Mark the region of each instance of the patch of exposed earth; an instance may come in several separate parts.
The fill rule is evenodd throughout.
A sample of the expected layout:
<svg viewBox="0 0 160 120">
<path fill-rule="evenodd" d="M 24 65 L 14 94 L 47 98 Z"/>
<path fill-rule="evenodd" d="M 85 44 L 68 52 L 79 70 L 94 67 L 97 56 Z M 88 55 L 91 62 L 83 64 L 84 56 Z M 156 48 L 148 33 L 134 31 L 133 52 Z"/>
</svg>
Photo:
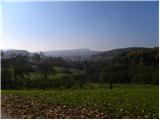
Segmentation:
<svg viewBox="0 0 160 120">
<path fill-rule="evenodd" d="M 4 113 L 2 117 L 7 117 L 6 114 L 10 116 L 12 117 L 10 118 L 30 119 L 37 118 L 41 119 L 40 118 L 48 119 L 46 118 L 57 119 L 79 119 L 91 119 L 96 118 L 100 119 L 111 118 L 107 112 L 102 112 L 98 110 L 91 107 L 86 107 L 86 108 L 79 106 L 76 107 L 63 105 L 64 104 L 56 104 L 56 105 L 52 103 L 44 104 L 39 103 L 38 100 L 34 100 L 23 98 L 18 96 L 8 95 L 2 95 L 2 97 L 1 106 L 5 114 Z"/>
</svg>

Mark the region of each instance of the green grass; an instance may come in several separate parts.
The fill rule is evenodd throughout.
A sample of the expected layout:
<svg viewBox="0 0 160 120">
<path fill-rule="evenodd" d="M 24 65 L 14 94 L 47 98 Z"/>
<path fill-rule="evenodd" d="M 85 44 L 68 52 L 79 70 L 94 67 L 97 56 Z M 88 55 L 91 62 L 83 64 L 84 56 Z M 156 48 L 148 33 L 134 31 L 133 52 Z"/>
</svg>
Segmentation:
<svg viewBox="0 0 160 120">
<path fill-rule="evenodd" d="M 91 107 L 90 106 L 101 111 L 103 111 L 107 112 L 114 118 L 123 118 L 123 116 L 127 116 L 130 118 L 158 118 L 159 116 L 159 91 L 158 86 L 142 85 L 114 85 L 112 91 L 107 88 L 103 86 L 93 85 L 95 87 L 91 89 L 87 89 L 65 90 L 48 90 L 44 91 L 40 90 L 33 90 L 29 91 L 25 90 L 2 90 L 2 95 L 7 95 L 12 94 L 13 96 L 17 96 L 28 99 L 31 99 L 35 101 L 39 101 L 41 105 L 58 104 L 63 104 L 67 106 L 77 107 L 78 106 L 87 107 Z"/>
<path fill-rule="evenodd" d="M 71 69 L 67 71 L 72 73 L 66 73 L 65 69 L 66 70 L 68 69 L 61 67 L 54 67 L 55 72 L 49 74 L 48 77 L 52 79 L 57 79 L 55 78 L 60 79 L 63 77 L 67 76 L 71 76 L 71 74 L 74 75 L 79 75 L 84 74 L 83 71 L 82 71 L 75 69 Z M 43 77 L 43 74 L 39 73 L 30 73 L 31 80 L 32 79 L 39 79 Z"/>
</svg>

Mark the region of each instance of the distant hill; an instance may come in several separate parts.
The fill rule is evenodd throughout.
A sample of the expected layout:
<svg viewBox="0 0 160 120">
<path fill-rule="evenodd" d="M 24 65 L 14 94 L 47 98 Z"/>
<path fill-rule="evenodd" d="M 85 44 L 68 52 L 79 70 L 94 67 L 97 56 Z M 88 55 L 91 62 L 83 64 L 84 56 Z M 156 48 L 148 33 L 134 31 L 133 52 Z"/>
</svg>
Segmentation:
<svg viewBox="0 0 160 120">
<path fill-rule="evenodd" d="M 26 56 L 24 55 L 30 55 L 30 53 L 28 51 L 24 50 L 0 50 L 4 52 L 3 53 L 5 57 L 8 57 L 20 55 Z"/>
<path fill-rule="evenodd" d="M 58 50 L 54 51 L 56 50 L 51 51 L 47 51 L 43 52 L 46 56 L 59 57 L 61 57 L 67 60 L 76 60 L 74 61 L 88 59 L 91 55 L 99 53 L 98 51 L 94 51 L 89 49 L 71 49 L 69 50 Z"/>
<path fill-rule="evenodd" d="M 112 58 L 122 54 L 126 54 L 132 51 L 132 52 L 135 51 L 147 50 L 151 50 L 151 48 L 136 47 L 132 47 L 128 48 L 125 48 L 117 49 L 106 51 L 101 52 L 97 54 L 93 54 L 89 59 L 89 60 L 94 61 L 107 60 L 112 59 Z"/>
<path fill-rule="evenodd" d="M 82 61 L 86 60 L 93 61 L 98 61 L 109 60 L 113 58 L 114 57 L 118 56 L 122 54 L 126 54 L 130 52 L 145 50 L 146 51 L 151 50 L 151 48 L 135 47 L 131 47 L 129 48 L 125 48 L 117 49 L 106 51 L 101 51 L 103 52 L 98 51 L 94 51 L 89 49 L 79 49 L 63 50 L 58 50 L 48 51 L 44 51 L 37 54 L 39 54 L 44 57 L 46 56 L 57 57 L 61 57 L 65 60 L 70 61 L 68 60 L 77 61 Z M 25 50 L 2 50 L 5 57 L 11 57 L 13 55 L 26 55 L 31 56 L 35 53 L 31 53 Z"/>
<path fill-rule="evenodd" d="M 43 52 L 43 58 L 44 56 L 44 55 L 46 56 L 57 57 L 61 57 L 66 60 L 80 61 L 86 59 L 92 55 L 95 54 L 99 53 L 97 51 L 93 51 L 89 49 L 72 49 L 70 50 L 59 50 L 45 51 L 38 53 L 37 51 L 37 53 L 41 55 Z M 25 50 L 16 50 L 10 49 L 12 50 L 2 50 L 5 57 L 10 57 L 14 55 L 16 56 L 19 55 L 26 55 L 31 56 L 35 53 L 31 53 Z"/>
</svg>

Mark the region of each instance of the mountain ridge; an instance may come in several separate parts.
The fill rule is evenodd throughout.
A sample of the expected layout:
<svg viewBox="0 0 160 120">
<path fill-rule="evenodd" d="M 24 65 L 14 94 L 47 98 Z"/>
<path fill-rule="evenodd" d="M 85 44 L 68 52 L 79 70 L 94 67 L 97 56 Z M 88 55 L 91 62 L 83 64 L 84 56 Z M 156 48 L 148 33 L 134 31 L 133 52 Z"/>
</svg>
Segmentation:
<svg viewBox="0 0 160 120">
<path fill-rule="evenodd" d="M 38 52 L 29 52 L 26 50 L 13 50 L 15 49 L 4 51 L 2 50 L 5 55 L 7 56 L 11 56 L 12 54 L 19 55 L 27 55 L 31 56 L 35 54 L 36 53 L 41 54 L 39 53 L 43 53 L 46 56 L 57 57 L 61 57 L 65 60 L 81 61 L 86 60 L 92 61 L 103 60 L 107 60 L 113 58 L 113 57 L 118 55 L 121 54 L 126 53 L 130 51 L 134 51 L 143 50 L 149 50 L 153 48 L 141 47 L 128 47 L 126 48 L 122 48 L 114 49 L 106 51 L 97 51 L 91 50 L 87 48 L 72 49 L 64 50 L 54 50 Z"/>
</svg>

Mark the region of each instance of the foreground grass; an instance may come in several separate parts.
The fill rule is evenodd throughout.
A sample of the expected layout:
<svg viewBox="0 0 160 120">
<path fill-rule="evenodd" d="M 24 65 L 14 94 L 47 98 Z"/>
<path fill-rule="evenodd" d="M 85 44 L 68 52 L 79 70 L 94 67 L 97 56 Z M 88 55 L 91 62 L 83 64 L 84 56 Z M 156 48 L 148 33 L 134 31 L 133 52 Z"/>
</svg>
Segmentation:
<svg viewBox="0 0 160 120">
<path fill-rule="evenodd" d="M 95 87 L 91 89 L 85 89 L 79 90 L 81 89 L 69 90 L 44 90 L 46 91 L 38 90 L 29 90 L 31 91 L 23 90 L 2 90 L 2 108 L 6 112 L 12 116 L 19 118 L 30 118 L 159 118 L 159 91 L 158 86 L 142 85 L 117 85 L 111 90 L 104 87 Z M 61 115 L 52 115 L 56 113 Z"/>
</svg>

